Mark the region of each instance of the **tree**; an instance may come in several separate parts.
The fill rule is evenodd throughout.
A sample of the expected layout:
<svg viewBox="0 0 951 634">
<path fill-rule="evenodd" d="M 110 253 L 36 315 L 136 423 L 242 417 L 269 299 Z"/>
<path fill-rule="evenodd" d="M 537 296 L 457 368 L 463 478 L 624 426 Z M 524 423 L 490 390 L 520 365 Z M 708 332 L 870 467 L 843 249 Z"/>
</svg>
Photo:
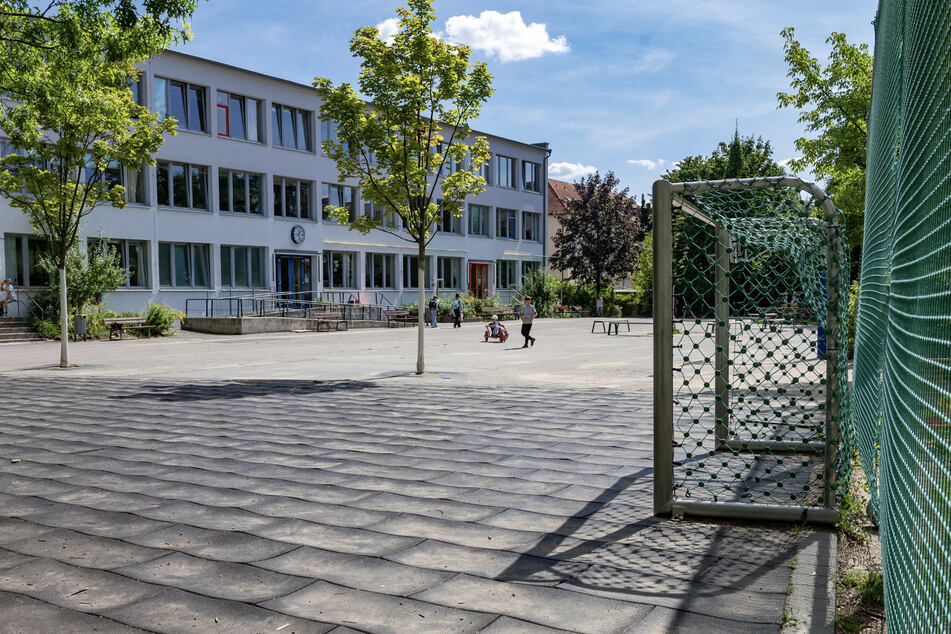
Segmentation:
<svg viewBox="0 0 951 634">
<path fill-rule="evenodd" d="M 740 137 L 737 130 L 729 143 L 721 141 L 709 156 L 687 156 L 666 172 L 662 177 L 671 182 L 683 182 L 707 180 L 719 180 L 729 178 L 748 178 L 762 176 L 777 176 L 785 174 L 785 170 L 774 161 L 771 143 L 761 137 Z M 731 164 L 731 153 L 734 157 Z M 737 162 L 736 154 L 740 154 Z"/>
<path fill-rule="evenodd" d="M 357 216 L 347 207 L 331 205 L 324 210 L 339 223 L 366 234 L 375 229 L 417 244 L 418 258 L 418 349 L 416 374 L 424 373 L 424 304 L 426 248 L 436 234 L 435 228 L 443 212 L 460 218 L 465 197 L 481 193 L 487 185 L 479 170 L 489 159 L 488 139 L 480 136 L 470 141 L 469 122 L 477 117 L 492 91 L 491 78 L 484 63 L 471 62 L 469 47 L 451 45 L 434 36 L 430 27 L 435 19 L 431 0 L 409 0 L 406 8 L 398 8 L 399 30 L 390 43 L 382 40 L 376 27 L 364 27 L 356 30 L 349 45 L 353 56 L 362 58 L 359 88 L 368 101 L 364 102 L 347 83 L 335 87 L 329 79 L 316 77 L 314 83 L 322 100 L 321 119 L 336 122 L 336 139 L 325 139 L 322 148 L 336 163 L 341 180 L 358 178 L 363 200 L 397 214 L 402 220 L 406 234 L 383 225 L 384 212 L 377 217 Z"/>
<path fill-rule="evenodd" d="M 581 178 L 575 184 L 577 197 L 564 200 L 565 210 L 559 217 L 561 226 L 553 239 L 554 247 L 552 262 L 557 269 L 571 271 L 570 280 L 579 279 L 594 286 L 599 296 L 606 279 L 612 280 L 631 271 L 636 261 L 640 245 L 638 238 L 640 228 L 635 201 L 628 196 L 628 188 L 618 191 L 619 181 L 610 170 L 603 178 L 598 172 Z"/>
<path fill-rule="evenodd" d="M 866 44 L 850 45 L 844 34 L 835 32 L 826 40 L 832 47 L 828 64 L 824 68 L 795 38 L 794 28 L 783 29 L 785 57 L 792 91 L 777 93 L 779 107 L 799 109 L 799 121 L 805 125 L 806 132 L 815 136 L 798 138 L 795 143 L 802 156 L 789 163 L 794 170 L 810 169 L 816 176 L 825 180 L 825 190 L 834 197 L 836 206 L 843 212 L 846 220 L 846 236 L 854 256 L 859 255 L 864 228 L 865 185 L 868 114 L 870 109 L 873 59 Z"/>
<path fill-rule="evenodd" d="M 100 8 L 113 3 L 89 2 L 55 2 L 56 11 L 39 16 L 28 12 L 18 14 L 15 8 L 28 6 L 20 0 L 0 0 L 2 26 L 5 33 L 30 33 L 31 39 L 24 44 L 15 38 L 0 40 L 0 63 L 3 85 L 15 100 L 0 106 L 0 128 L 10 139 L 16 152 L 0 158 L 0 194 L 29 216 L 34 229 L 46 239 L 47 248 L 59 271 L 61 344 L 60 367 L 69 367 L 66 262 L 68 251 L 75 244 L 83 219 L 100 204 L 125 205 L 124 188 L 113 178 L 117 170 L 150 164 L 165 134 L 174 134 L 175 119 L 162 121 L 134 101 L 130 86 L 139 73 L 134 66 L 150 55 L 161 51 L 169 42 L 168 30 L 148 17 L 131 29 L 124 29 L 115 15 Z"/>
<path fill-rule="evenodd" d="M 98 240 L 85 251 L 77 244 L 73 245 L 67 254 L 66 261 L 67 307 L 80 311 L 97 297 L 113 292 L 128 280 L 129 271 L 121 266 L 119 252 L 113 248 L 104 240 Z M 45 253 L 40 256 L 38 264 L 50 280 L 48 300 L 36 299 L 41 306 L 48 305 L 58 311 L 61 299 L 58 274 L 58 262 Z"/>
</svg>

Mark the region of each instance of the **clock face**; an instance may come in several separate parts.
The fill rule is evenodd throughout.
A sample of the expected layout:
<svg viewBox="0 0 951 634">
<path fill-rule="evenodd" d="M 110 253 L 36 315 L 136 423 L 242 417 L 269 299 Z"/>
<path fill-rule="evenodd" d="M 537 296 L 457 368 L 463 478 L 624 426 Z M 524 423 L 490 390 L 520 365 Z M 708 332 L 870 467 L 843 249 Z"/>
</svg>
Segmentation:
<svg viewBox="0 0 951 634">
<path fill-rule="evenodd" d="M 300 225 L 294 225 L 291 230 L 291 235 L 292 241 L 296 244 L 302 244 L 305 238 L 305 233 L 304 228 Z"/>
</svg>

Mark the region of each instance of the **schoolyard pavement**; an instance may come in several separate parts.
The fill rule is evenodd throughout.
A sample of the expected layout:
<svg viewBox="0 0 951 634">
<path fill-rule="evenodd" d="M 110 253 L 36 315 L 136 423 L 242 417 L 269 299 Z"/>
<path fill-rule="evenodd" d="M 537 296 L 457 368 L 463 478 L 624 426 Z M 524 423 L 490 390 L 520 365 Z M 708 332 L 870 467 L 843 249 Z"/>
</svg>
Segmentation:
<svg viewBox="0 0 951 634">
<path fill-rule="evenodd" d="M 539 321 L 536 346 L 523 351 L 515 336 L 506 344 L 483 344 L 479 324 L 427 331 L 430 375 L 412 377 L 416 335 L 412 329 L 219 337 L 182 333 L 170 339 L 80 343 L 72 347 L 77 368 L 65 371 L 49 368 L 58 358 L 56 343 L 0 346 L 0 380 L 5 406 L 0 422 L 0 632 L 102 631 L 343 632 L 777 632 L 782 628 L 821 631 L 831 628 L 830 576 L 834 575 L 834 536 L 824 531 L 773 526 L 659 520 L 651 515 L 651 456 L 650 325 L 642 321 L 619 337 L 590 334 L 590 319 Z"/>
</svg>

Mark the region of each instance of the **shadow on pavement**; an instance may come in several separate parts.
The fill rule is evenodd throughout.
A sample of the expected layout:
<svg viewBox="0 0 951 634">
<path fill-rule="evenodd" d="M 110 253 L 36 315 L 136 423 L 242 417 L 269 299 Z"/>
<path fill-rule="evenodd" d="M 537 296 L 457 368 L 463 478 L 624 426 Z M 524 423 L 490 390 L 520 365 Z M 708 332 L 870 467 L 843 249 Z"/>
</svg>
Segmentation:
<svg viewBox="0 0 951 634">
<path fill-rule="evenodd" d="M 379 387 L 377 383 L 366 381 L 352 381 L 346 380 L 334 381 L 280 380 L 243 380 L 212 383 L 157 384 L 145 385 L 133 393 L 109 396 L 113 399 L 122 400 L 136 399 L 169 402 L 211 400 L 231 400 L 261 397 L 265 398 L 277 395 L 302 395 L 348 391 L 356 391 Z"/>
</svg>

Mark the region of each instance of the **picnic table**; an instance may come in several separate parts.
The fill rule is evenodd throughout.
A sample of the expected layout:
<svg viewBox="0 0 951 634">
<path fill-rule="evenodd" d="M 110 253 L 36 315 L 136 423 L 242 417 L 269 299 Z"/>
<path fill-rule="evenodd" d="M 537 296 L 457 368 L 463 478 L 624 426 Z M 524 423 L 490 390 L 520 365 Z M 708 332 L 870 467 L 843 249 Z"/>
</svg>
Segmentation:
<svg viewBox="0 0 951 634">
<path fill-rule="evenodd" d="M 631 332 L 630 321 L 626 319 L 595 319 L 592 323 L 592 327 L 591 332 L 594 333 L 596 325 L 600 324 L 602 328 L 602 333 L 605 333 L 610 336 L 613 329 L 615 335 L 619 335 L 619 329 L 620 325 L 625 325 L 628 332 Z"/>
</svg>

